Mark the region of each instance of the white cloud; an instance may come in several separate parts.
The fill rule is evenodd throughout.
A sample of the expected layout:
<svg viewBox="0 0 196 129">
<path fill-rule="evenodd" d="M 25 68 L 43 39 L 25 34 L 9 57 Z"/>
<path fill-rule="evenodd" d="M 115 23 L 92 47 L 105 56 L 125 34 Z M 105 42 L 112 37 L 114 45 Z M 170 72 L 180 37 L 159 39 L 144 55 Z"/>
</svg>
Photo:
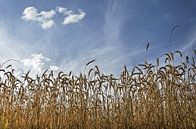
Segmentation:
<svg viewBox="0 0 196 129">
<path fill-rule="evenodd" d="M 57 66 L 51 65 L 50 68 L 50 70 L 54 71 L 58 71 L 59 69 L 59 67 Z"/>
<path fill-rule="evenodd" d="M 22 60 L 21 63 L 25 66 L 30 67 L 28 68 L 32 68 L 32 70 L 39 72 L 41 72 L 43 69 L 44 64 L 45 66 L 45 62 L 50 61 L 50 59 L 46 57 L 44 57 L 41 53 L 39 54 L 33 54 L 28 58 Z"/>
<path fill-rule="evenodd" d="M 66 9 L 68 8 L 61 7 L 57 7 L 56 9 L 58 13 L 65 15 L 65 16 L 73 13 L 73 11 L 71 10 Z"/>
<path fill-rule="evenodd" d="M 80 10 L 79 9 L 79 14 L 73 14 L 72 12 L 68 11 L 67 12 L 68 16 L 65 17 L 63 24 L 65 25 L 73 23 L 76 23 L 80 21 L 85 17 L 86 13 L 84 11 Z"/>
<path fill-rule="evenodd" d="M 47 21 L 43 21 L 41 25 L 42 28 L 44 29 L 48 29 L 54 26 L 55 24 L 53 20 L 45 20 Z"/>
<path fill-rule="evenodd" d="M 38 23 L 43 29 L 47 29 L 52 28 L 55 24 L 53 18 L 56 14 L 56 12 L 65 16 L 63 23 L 63 25 L 67 25 L 72 23 L 76 23 L 80 21 L 85 17 L 86 13 L 80 9 L 79 8 L 79 13 L 73 13 L 73 11 L 63 7 L 56 7 L 56 10 L 44 11 L 38 12 L 38 8 L 37 10 L 36 8 L 32 6 L 30 7 L 25 8 L 23 12 L 23 16 L 21 18 L 26 21 L 29 21 L 38 22 Z"/>
<path fill-rule="evenodd" d="M 83 10 L 79 9 L 79 13 L 77 14 L 72 12 L 74 11 L 70 10 L 66 9 L 68 8 L 61 7 L 57 7 L 56 9 L 58 13 L 63 14 L 65 16 L 64 20 L 63 25 L 67 25 L 72 23 L 76 23 L 82 20 L 86 15 L 86 14 Z"/>
<path fill-rule="evenodd" d="M 34 7 L 28 7 L 24 9 L 22 19 L 24 19 L 26 21 L 37 21 L 38 17 L 37 9 Z"/>
<path fill-rule="evenodd" d="M 48 69 L 49 70 L 51 70 L 55 72 L 58 72 L 60 68 L 58 66 L 54 65 L 53 64 L 53 63 L 50 58 L 46 57 L 41 53 L 37 54 L 33 54 L 29 57 L 21 60 L 20 62 L 24 65 L 23 70 L 30 70 L 32 75 L 42 74 L 43 72 L 44 71 Z"/>
<path fill-rule="evenodd" d="M 63 13 L 67 12 L 67 8 L 61 7 L 57 7 L 56 9 L 59 13 Z"/>
<path fill-rule="evenodd" d="M 55 24 L 54 20 L 52 19 L 55 15 L 57 13 L 53 10 L 47 11 L 42 11 L 39 13 L 35 7 L 29 7 L 25 8 L 23 12 L 23 16 L 21 18 L 26 21 L 31 21 L 38 22 L 40 26 L 44 29 L 48 29 L 54 26 Z"/>
<path fill-rule="evenodd" d="M 54 18 L 52 17 L 56 14 L 54 10 L 50 10 L 52 11 L 41 11 L 39 15 L 41 16 L 41 18 L 45 19 L 49 19 Z"/>
</svg>

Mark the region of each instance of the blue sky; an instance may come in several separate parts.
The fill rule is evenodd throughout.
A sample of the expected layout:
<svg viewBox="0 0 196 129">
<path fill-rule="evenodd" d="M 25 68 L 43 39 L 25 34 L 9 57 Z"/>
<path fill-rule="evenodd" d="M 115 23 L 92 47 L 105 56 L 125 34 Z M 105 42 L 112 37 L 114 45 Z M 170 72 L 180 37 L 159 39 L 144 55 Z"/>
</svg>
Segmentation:
<svg viewBox="0 0 196 129">
<path fill-rule="evenodd" d="M 8 0 L 0 0 L 0 53 L 1 57 L 0 62 L 3 62 L 9 59 L 15 59 L 20 61 L 22 66 L 35 72 L 39 72 L 45 69 L 63 70 L 67 72 L 71 70 L 77 73 L 81 72 L 84 68 L 87 62 L 94 59 L 96 60 L 95 64 L 99 66 L 103 72 L 110 73 L 119 73 L 125 64 L 129 68 L 138 63 L 142 63 L 145 57 L 145 48 L 147 43 L 150 43 L 149 55 L 148 56 L 149 61 L 153 61 L 156 57 L 160 57 L 164 54 L 171 51 L 180 50 L 186 54 L 190 54 L 196 46 L 196 0 L 49 0 L 22 0 L 18 1 Z M 169 41 L 171 30 L 176 25 L 180 25 L 175 30 L 170 44 Z"/>
</svg>

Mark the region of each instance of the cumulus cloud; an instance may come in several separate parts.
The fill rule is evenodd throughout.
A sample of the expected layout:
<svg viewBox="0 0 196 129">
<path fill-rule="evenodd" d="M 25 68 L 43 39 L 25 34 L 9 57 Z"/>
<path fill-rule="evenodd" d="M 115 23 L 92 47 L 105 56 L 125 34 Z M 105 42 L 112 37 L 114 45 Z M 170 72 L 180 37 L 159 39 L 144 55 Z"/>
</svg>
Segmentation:
<svg viewBox="0 0 196 129">
<path fill-rule="evenodd" d="M 49 58 L 45 56 L 41 53 L 37 54 L 36 52 L 35 54 L 33 54 L 29 57 L 21 60 L 20 62 L 24 65 L 24 69 L 27 70 L 27 69 L 30 70 L 33 75 L 40 74 L 45 70 L 48 70 L 46 69 L 58 72 L 60 68 L 58 66 L 54 65 L 53 64 L 52 60 Z"/>
<path fill-rule="evenodd" d="M 23 12 L 23 16 L 21 18 L 26 21 L 29 21 L 38 22 L 38 23 L 43 29 L 47 29 L 52 28 L 55 24 L 53 17 L 57 14 L 55 13 L 63 14 L 64 18 L 63 25 L 66 25 L 79 22 L 80 21 L 84 18 L 86 14 L 83 10 L 79 9 L 78 12 L 79 13 L 75 13 L 71 10 L 66 9 L 68 8 L 60 7 L 56 7 L 56 10 L 44 11 L 42 11 L 38 12 L 38 9 L 32 6 L 30 7 L 25 8 Z"/>
<path fill-rule="evenodd" d="M 41 26 L 43 29 L 47 29 L 53 27 L 55 24 L 53 20 L 46 20 L 48 21 L 44 21 L 41 25 Z"/>
<path fill-rule="evenodd" d="M 61 7 L 58 6 L 56 9 L 59 13 L 63 13 L 67 12 L 67 8 Z"/>
<path fill-rule="evenodd" d="M 26 21 L 37 21 L 38 17 L 38 13 L 36 8 L 34 7 L 28 7 L 24 9 L 22 19 L 24 19 Z"/>
<path fill-rule="evenodd" d="M 34 7 L 28 7 L 26 8 L 25 8 L 23 12 L 23 16 L 21 18 L 26 21 L 31 21 L 38 22 L 40 26 L 44 29 L 48 29 L 54 26 L 55 24 L 54 20 L 52 19 L 55 15 L 57 13 L 53 10 L 48 11 L 44 11 L 38 12 L 38 10 Z"/>
<path fill-rule="evenodd" d="M 44 56 L 40 53 L 41 54 L 33 54 L 28 58 L 24 59 L 21 61 L 23 65 L 29 67 L 30 69 L 31 67 L 33 71 L 34 70 L 40 72 L 45 64 L 45 62 L 50 61 L 50 59 Z"/>
<path fill-rule="evenodd" d="M 50 68 L 50 70 L 54 71 L 58 71 L 59 69 L 59 67 L 54 65 L 51 65 Z"/>
<path fill-rule="evenodd" d="M 73 23 L 76 23 L 80 21 L 85 17 L 86 13 L 81 10 L 79 10 L 79 14 L 71 14 L 73 13 L 69 14 L 67 15 L 69 16 L 65 17 L 63 24 L 65 25 Z"/>
<path fill-rule="evenodd" d="M 66 9 L 68 8 L 61 7 L 57 7 L 57 9 L 56 9 L 58 13 L 63 14 L 65 17 L 63 23 L 63 25 L 66 25 L 79 22 L 86 16 L 86 14 L 83 10 L 79 9 L 78 11 L 80 12 L 76 13 L 75 13 L 71 10 Z"/>
<path fill-rule="evenodd" d="M 65 15 L 65 16 L 70 14 L 74 12 L 71 10 L 66 9 L 68 8 L 61 7 L 57 7 L 56 10 L 58 13 Z"/>
</svg>

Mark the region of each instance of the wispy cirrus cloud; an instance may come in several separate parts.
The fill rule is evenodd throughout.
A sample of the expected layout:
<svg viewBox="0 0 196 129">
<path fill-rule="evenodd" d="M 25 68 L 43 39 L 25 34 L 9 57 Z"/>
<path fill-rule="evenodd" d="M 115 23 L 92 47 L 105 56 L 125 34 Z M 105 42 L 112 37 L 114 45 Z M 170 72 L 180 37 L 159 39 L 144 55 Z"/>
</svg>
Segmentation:
<svg viewBox="0 0 196 129">
<path fill-rule="evenodd" d="M 179 47 L 180 51 L 181 51 L 187 54 L 187 55 L 191 53 L 193 53 L 193 52 L 196 47 L 196 35 L 195 37 L 196 33 L 196 26 L 193 26 L 192 29 L 192 31 L 189 35 L 187 39 L 184 43 L 182 47 L 181 45 L 180 49 Z"/>
<path fill-rule="evenodd" d="M 32 46 L 30 47 L 23 42 L 22 40 L 16 39 L 10 35 L 9 36 L 9 31 L 6 29 L 5 24 L 0 23 L 0 56 L 1 54 L 0 63 L 0 67 L 10 65 L 10 64 L 14 66 L 12 67 L 17 71 L 22 68 L 24 71 L 25 72 L 28 70 L 30 70 L 33 75 L 35 75 L 40 73 L 47 69 L 55 71 L 61 70 L 60 69 L 53 60 L 46 56 L 41 53 L 39 53 L 35 51 L 33 51 L 33 48 L 38 46 Z M 35 54 L 30 54 L 33 53 Z M 27 55 L 29 56 L 24 56 Z"/>
<path fill-rule="evenodd" d="M 123 66 L 126 62 L 127 56 L 124 52 L 124 47 L 121 43 L 121 40 L 120 33 L 123 20 L 120 15 L 123 14 L 119 11 L 121 10 L 121 6 L 117 1 L 111 2 L 113 1 L 109 1 L 107 7 L 104 11 L 105 11 L 104 16 L 104 23 L 101 29 L 96 32 L 100 31 L 97 36 L 93 36 L 89 39 L 86 41 L 81 41 L 81 43 L 89 47 L 85 47 L 82 45 L 78 48 L 80 49 L 77 55 L 78 56 L 70 57 L 66 57 L 62 63 L 61 64 L 62 67 L 66 68 L 67 71 L 71 70 L 72 71 L 77 74 L 84 70 L 85 63 L 90 61 L 91 60 L 95 59 L 95 63 L 94 64 L 98 65 L 101 71 L 104 71 L 104 73 L 112 73 L 114 74 L 120 71 Z M 59 8 L 59 11 L 67 15 L 68 10 L 67 9 Z M 90 46 L 88 44 L 92 42 L 95 44 L 99 44 L 98 46 L 94 45 Z"/>
</svg>

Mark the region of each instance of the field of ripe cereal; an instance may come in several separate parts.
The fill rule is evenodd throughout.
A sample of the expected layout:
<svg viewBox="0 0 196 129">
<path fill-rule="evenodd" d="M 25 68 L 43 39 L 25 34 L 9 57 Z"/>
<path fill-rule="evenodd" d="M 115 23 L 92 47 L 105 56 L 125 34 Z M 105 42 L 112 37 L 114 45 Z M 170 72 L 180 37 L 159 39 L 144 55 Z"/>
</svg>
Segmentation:
<svg viewBox="0 0 196 129">
<path fill-rule="evenodd" d="M 116 78 L 112 75 L 106 75 L 100 72 L 100 70 L 98 66 L 93 67 L 84 73 L 76 76 L 71 73 L 60 72 L 55 76 L 53 71 L 46 71 L 40 76 L 33 78 L 27 73 L 16 77 L 14 74 L 14 69 L 11 69 L 11 65 L 0 69 L 1 74 L 0 81 L 0 128 L 3 129 L 111 129 L 156 128 L 168 128 L 172 129 L 179 128 L 196 128 L 196 70 L 195 57 L 196 53 L 194 53 L 192 57 L 184 56 L 179 50 L 171 53 L 166 54 L 162 64 L 161 65 L 159 59 L 153 64 L 146 62 L 139 64 L 130 70 L 125 66 L 121 73 Z M 175 63 L 175 58 L 180 58 L 179 63 Z M 91 61 L 85 65 L 88 67 L 94 61 Z"/>
</svg>

